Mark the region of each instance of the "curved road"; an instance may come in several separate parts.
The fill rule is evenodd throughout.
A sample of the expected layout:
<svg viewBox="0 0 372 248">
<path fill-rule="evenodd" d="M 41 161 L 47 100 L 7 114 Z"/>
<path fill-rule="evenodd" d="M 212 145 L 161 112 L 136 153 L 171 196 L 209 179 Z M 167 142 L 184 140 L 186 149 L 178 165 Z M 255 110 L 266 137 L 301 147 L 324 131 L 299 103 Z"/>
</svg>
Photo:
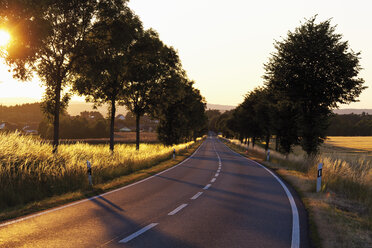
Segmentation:
<svg viewBox="0 0 372 248">
<path fill-rule="evenodd" d="M 163 172 L 134 184 L 101 195 L 12 221 L 0 224 L 0 247 L 203 247 L 308 247 L 306 214 L 302 205 L 295 193 L 278 178 L 260 165 L 233 152 L 217 139 L 209 137 L 191 157 L 182 163 Z"/>
</svg>

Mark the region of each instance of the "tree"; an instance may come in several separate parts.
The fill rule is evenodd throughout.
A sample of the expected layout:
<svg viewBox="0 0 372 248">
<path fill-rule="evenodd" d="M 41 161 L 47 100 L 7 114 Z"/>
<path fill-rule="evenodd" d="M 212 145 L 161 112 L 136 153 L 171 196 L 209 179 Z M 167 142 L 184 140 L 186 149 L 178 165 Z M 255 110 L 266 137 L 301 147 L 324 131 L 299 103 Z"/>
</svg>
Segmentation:
<svg viewBox="0 0 372 248">
<path fill-rule="evenodd" d="M 77 59 L 80 55 L 81 48 L 94 21 L 93 17 L 97 2 L 93 0 L 79 0 L 71 1 L 49 0 L 40 1 L 34 0 L 3 0 L 0 4 L 0 18 L 1 24 L 9 27 L 12 37 L 12 41 L 7 50 L 3 55 L 12 72 L 14 77 L 23 80 L 30 79 L 36 73 L 47 88 L 45 96 L 46 104 L 45 109 L 52 113 L 54 129 L 53 138 L 53 152 L 56 152 L 59 144 L 59 116 L 61 108 L 61 95 L 62 91 L 72 80 L 72 68 Z M 68 100 L 68 97 L 62 97 L 65 106 Z"/>
<path fill-rule="evenodd" d="M 145 113 L 149 113 L 151 104 L 155 104 L 156 94 L 157 88 L 161 87 L 161 83 L 168 77 L 171 70 L 177 70 L 180 66 L 179 58 L 176 52 L 173 48 L 165 46 L 156 32 L 150 29 L 142 33 L 138 40 L 129 50 L 126 68 L 128 84 L 125 89 L 125 93 L 121 99 L 126 107 L 136 116 L 136 149 L 139 150 L 140 136 L 140 119 Z"/>
<path fill-rule="evenodd" d="M 217 122 L 216 121 L 216 126 L 219 132 L 221 132 L 226 138 L 230 138 L 234 137 L 234 130 L 231 129 L 231 124 L 230 122 L 233 117 L 232 118 L 234 110 L 229 110 L 231 111 L 226 111 L 219 116 Z"/>
<path fill-rule="evenodd" d="M 207 119 L 205 115 L 205 102 L 199 91 L 193 87 L 194 82 L 188 80 L 184 72 L 184 71 L 173 68 L 169 73 L 168 77 L 163 80 L 157 89 L 155 94 L 157 97 L 154 102 L 150 107 L 150 112 L 153 117 L 159 120 L 159 124 L 157 130 L 160 141 L 167 145 L 171 145 L 176 144 L 194 139 L 202 133 L 207 131 L 206 129 Z"/>
<path fill-rule="evenodd" d="M 216 123 L 218 119 L 221 114 L 221 112 L 219 110 L 215 109 L 209 109 L 205 111 L 206 117 L 207 115 L 208 123 L 208 129 L 211 131 L 217 132 L 218 131 L 216 125 Z"/>
<path fill-rule="evenodd" d="M 129 51 L 132 46 L 138 42 L 139 34 L 142 30 L 142 25 L 139 19 L 132 12 L 126 4 L 127 0 L 108 1 L 101 1 L 98 7 L 97 20 L 88 36 L 84 48 L 84 56 L 81 56 L 76 67 L 73 68 L 77 75 L 74 86 L 74 90 L 80 94 L 85 95 L 87 101 L 95 103 L 95 105 L 100 105 L 104 103 L 109 103 L 110 117 L 110 150 L 114 151 L 114 128 L 116 109 L 116 105 L 125 98 L 124 93 L 128 86 L 128 70 L 127 66 L 128 62 Z"/>
<path fill-rule="evenodd" d="M 331 108 L 336 108 L 338 103 L 346 103 L 355 102 L 357 98 L 365 87 L 363 86 L 364 80 L 356 77 L 361 69 L 359 64 L 360 54 L 349 50 L 349 46 L 347 41 L 341 41 L 342 35 L 335 33 L 335 27 L 331 25 L 330 20 L 318 23 L 320 24 L 315 23 L 317 17 L 313 17 L 292 32 L 288 32 L 287 38 L 282 41 L 276 41 L 275 46 L 276 51 L 265 66 L 266 71 L 264 77 L 269 88 L 294 105 L 299 112 L 297 120 L 301 145 L 308 155 L 314 155 L 317 151 L 318 147 L 324 140 Z"/>
<path fill-rule="evenodd" d="M 290 102 L 285 100 L 279 99 L 275 95 L 273 96 L 274 104 L 270 107 L 272 107 L 272 124 L 273 132 L 276 136 L 276 150 L 282 152 L 287 155 L 292 151 L 293 145 L 298 144 L 298 127 L 297 121 L 298 111 L 294 105 Z"/>
</svg>

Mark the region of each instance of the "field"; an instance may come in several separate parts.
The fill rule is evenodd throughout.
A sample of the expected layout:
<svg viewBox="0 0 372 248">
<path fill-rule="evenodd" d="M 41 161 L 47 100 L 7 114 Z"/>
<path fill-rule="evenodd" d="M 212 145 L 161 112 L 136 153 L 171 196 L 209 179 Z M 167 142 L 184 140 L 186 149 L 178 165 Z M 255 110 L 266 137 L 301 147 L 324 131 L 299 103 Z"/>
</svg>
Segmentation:
<svg viewBox="0 0 372 248">
<path fill-rule="evenodd" d="M 182 144 L 172 147 L 168 147 L 158 144 L 141 144 L 139 152 L 135 150 L 135 145 L 131 144 L 116 144 L 114 153 L 111 153 L 108 145 L 95 145 L 83 143 L 69 144 L 60 145 L 58 153 L 55 155 L 51 153 L 52 149 L 51 145 L 38 138 L 29 136 L 22 136 L 16 133 L 6 134 L 0 132 L 0 211 L 14 206 L 27 204 L 27 203 L 41 200 L 47 197 L 58 195 L 79 190 L 85 190 L 90 188 L 87 178 L 87 172 L 86 161 L 89 160 L 92 165 L 92 176 L 94 185 L 107 182 L 121 176 L 126 175 L 139 170 L 150 167 L 160 162 L 168 159 L 172 157 L 173 148 L 179 153 L 188 148 L 193 142 Z"/>
<path fill-rule="evenodd" d="M 372 136 L 359 136 L 355 137 L 337 136 L 328 137 L 324 145 L 322 146 L 321 151 L 323 153 L 336 153 L 348 155 L 353 156 L 364 156 L 372 159 Z"/>
<path fill-rule="evenodd" d="M 114 142 L 120 144 L 132 144 L 136 142 L 136 132 L 115 132 L 114 135 Z M 109 142 L 109 138 L 98 138 L 96 139 L 62 139 L 59 141 L 63 144 L 73 144 L 79 142 L 81 142 L 91 144 L 108 144 Z M 158 137 L 156 132 L 141 132 L 140 135 L 140 142 L 143 143 L 159 143 Z"/>
</svg>

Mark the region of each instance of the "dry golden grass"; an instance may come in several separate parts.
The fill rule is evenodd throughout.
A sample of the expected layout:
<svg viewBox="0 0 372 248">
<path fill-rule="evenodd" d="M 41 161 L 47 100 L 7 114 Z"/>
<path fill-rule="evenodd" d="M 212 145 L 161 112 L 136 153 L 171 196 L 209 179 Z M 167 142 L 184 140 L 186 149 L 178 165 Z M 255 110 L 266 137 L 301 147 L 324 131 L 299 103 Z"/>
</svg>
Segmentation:
<svg viewBox="0 0 372 248">
<path fill-rule="evenodd" d="M 87 178 L 86 165 L 88 159 L 92 165 L 93 185 L 101 184 L 142 169 L 148 168 L 154 165 L 171 158 L 174 147 L 177 153 L 189 147 L 193 142 L 182 144 L 172 147 L 168 147 L 158 144 L 142 144 L 139 151 L 135 151 L 135 145 L 131 144 L 116 144 L 114 153 L 110 152 L 108 145 L 93 145 L 80 143 L 69 145 L 60 145 L 58 154 L 51 154 L 52 146 L 43 142 L 41 139 L 29 136 L 22 136 L 16 133 L 8 134 L 0 133 L 0 210 L 19 205 L 23 205 L 30 202 L 37 201 L 56 195 L 60 195 L 64 193 L 90 189 Z"/>
</svg>

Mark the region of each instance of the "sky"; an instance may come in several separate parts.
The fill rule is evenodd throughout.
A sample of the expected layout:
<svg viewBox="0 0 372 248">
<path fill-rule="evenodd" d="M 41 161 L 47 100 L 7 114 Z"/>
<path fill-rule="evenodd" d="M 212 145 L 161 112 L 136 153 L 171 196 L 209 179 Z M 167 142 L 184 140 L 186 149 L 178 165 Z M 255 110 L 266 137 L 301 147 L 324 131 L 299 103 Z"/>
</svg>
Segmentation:
<svg viewBox="0 0 372 248">
<path fill-rule="evenodd" d="M 359 97 L 360 102 L 340 106 L 340 108 L 372 108 L 372 16 L 370 12 L 372 8 L 372 1 L 364 0 L 345 1 L 341 0 L 315 0 L 311 1 L 295 0 L 262 0 L 258 1 L 236 0 L 225 1 L 213 0 L 131 0 L 129 5 L 140 18 L 146 28 L 153 28 L 159 33 L 160 37 L 166 44 L 174 47 L 178 52 L 184 68 L 189 78 L 195 81 L 195 87 L 199 89 L 209 104 L 237 105 L 243 101 L 244 95 L 258 86 L 263 86 L 264 65 L 274 51 L 273 41 L 285 38 L 288 31 L 292 31 L 314 15 L 318 15 L 317 21 L 323 21 L 332 18 L 331 24 L 337 25 L 336 32 L 343 35 L 343 40 L 349 41 L 350 48 L 357 52 L 361 52 L 361 65 L 363 69 L 359 75 L 366 81 L 365 86 L 369 87 Z M 0 103 L 4 102 L 4 97 L 20 97 L 40 100 L 43 92 L 37 79 L 30 82 L 19 82 L 12 80 L 5 65 L 0 62 Z M 72 100 L 83 100 L 76 97 Z"/>
</svg>

